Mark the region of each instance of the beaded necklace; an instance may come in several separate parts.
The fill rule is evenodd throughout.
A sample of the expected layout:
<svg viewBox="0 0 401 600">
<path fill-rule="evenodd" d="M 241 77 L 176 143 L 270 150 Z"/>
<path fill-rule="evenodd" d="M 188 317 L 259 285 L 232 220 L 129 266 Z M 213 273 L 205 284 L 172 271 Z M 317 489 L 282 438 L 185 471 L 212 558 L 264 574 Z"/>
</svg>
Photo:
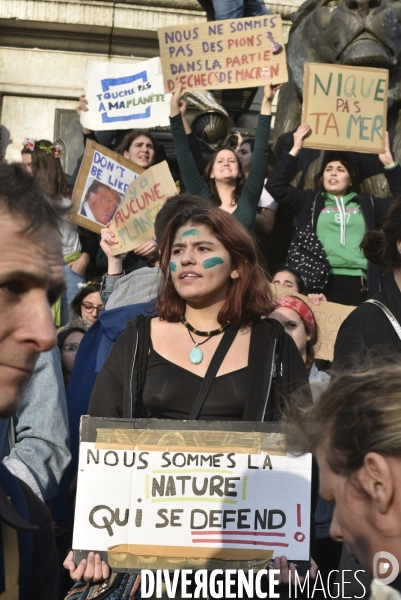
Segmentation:
<svg viewBox="0 0 401 600">
<path fill-rule="evenodd" d="M 222 325 L 218 328 L 214 330 L 208 331 L 201 331 L 196 329 L 190 325 L 190 323 L 186 320 L 185 316 L 181 316 L 180 319 L 181 323 L 187 328 L 191 339 L 195 346 L 189 353 L 189 359 L 191 363 L 196 365 L 201 363 L 203 359 L 203 353 L 199 346 L 205 343 L 212 337 L 221 334 L 229 327 L 230 323 L 229 321 Z M 192 336 L 191 332 L 202 337 L 207 337 L 207 339 L 202 342 L 196 342 Z"/>
</svg>

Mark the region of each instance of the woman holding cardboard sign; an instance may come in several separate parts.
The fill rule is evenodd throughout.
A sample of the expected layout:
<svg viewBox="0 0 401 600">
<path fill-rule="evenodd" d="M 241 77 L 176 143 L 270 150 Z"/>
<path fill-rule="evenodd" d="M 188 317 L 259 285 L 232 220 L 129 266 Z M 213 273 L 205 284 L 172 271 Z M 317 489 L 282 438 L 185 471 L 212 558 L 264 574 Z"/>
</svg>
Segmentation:
<svg viewBox="0 0 401 600">
<path fill-rule="evenodd" d="M 389 198 L 374 197 L 369 193 L 360 193 L 356 170 L 344 152 L 330 152 L 325 156 L 318 178 L 316 191 L 298 189 L 290 184 L 296 162 L 296 158 L 303 146 L 303 141 L 311 128 L 306 122 L 300 125 L 294 134 L 294 144 L 289 154 L 284 152 L 268 180 L 266 188 L 276 201 L 287 206 L 297 215 L 298 231 L 295 241 L 290 249 L 288 264 L 301 272 L 312 292 L 323 292 L 329 301 L 350 305 L 359 305 L 367 298 L 367 280 L 370 296 L 380 290 L 380 272 L 378 268 L 368 264 L 359 247 L 362 239 L 366 231 L 376 229 L 378 223 L 389 207 Z M 387 134 L 385 150 L 379 157 L 391 190 L 394 195 L 401 194 L 401 168 L 394 160 L 390 151 Z"/>
<path fill-rule="evenodd" d="M 276 352 L 283 353 L 283 379 L 275 383 L 288 393 L 289 389 L 307 380 L 305 367 L 294 344 L 279 324 L 260 318 L 269 313 L 272 307 L 272 293 L 258 260 L 254 241 L 232 216 L 215 208 L 191 208 L 179 212 L 170 222 L 161 245 L 160 266 L 163 276 L 158 303 L 158 317 L 132 322 L 116 343 L 98 377 L 92 397 L 89 412 L 92 416 L 147 416 L 182 419 L 188 418 L 195 398 L 221 340 L 231 339 L 219 366 L 211 379 L 210 391 L 199 413 L 202 419 L 218 419 L 241 420 L 245 415 L 251 420 L 278 420 L 281 406 L 272 388 L 267 405 L 266 391 L 262 382 L 264 370 L 258 363 L 262 361 L 267 370 L 272 370 L 272 351 L 267 365 L 267 347 L 274 343 Z M 137 355 L 143 363 L 134 365 L 136 383 L 131 382 L 132 350 L 137 341 L 141 346 Z M 110 385 L 114 391 L 109 395 Z"/>
<path fill-rule="evenodd" d="M 258 261 L 255 242 L 234 217 L 217 208 L 192 206 L 177 213 L 170 221 L 161 245 L 160 263 L 163 277 L 159 295 L 157 318 L 141 317 L 129 322 L 126 330 L 118 339 L 101 369 L 94 388 L 88 412 L 92 416 L 134 418 L 226 420 L 275 421 L 280 419 L 282 401 L 301 385 L 306 385 L 308 379 L 305 366 L 293 340 L 285 333 L 281 324 L 269 319 L 262 319 L 273 307 L 271 288 Z M 74 577 L 83 575 L 88 567 L 87 578 L 104 576 L 102 558 L 91 553 L 88 561 L 76 566 L 70 554 L 65 564 Z M 288 582 L 289 572 L 286 559 L 277 555 L 274 568 L 281 568 L 282 581 Z M 276 375 L 276 363 L 281 364 Z"/>
<path fill-rule="evenodd" d="M 273 306 L 270 286 L 258 261 L 255 242 L 234 217 L 214 207 L 206 208 L 191 207 L 176 214 L 170 222 L 161 245 L 160 263 L 163 279 L 159 295 L 157 317 L 139 317 L 130 323 L 111 351 L 100 372 L 92 395 L 89 410 L 91 416 L 134 418 L 226 420 L 275 421 L 280 419 L 282 401 L 298 387 L 307 383 L 307 373 L 301 357 L 294 343 L 278 322 L 263 318 Z M 275 564 L 288 575 L 287 561 L 277 556 Z M 282 366 L 276 376 L 276 361 Z"/>
<path fill-rule="evenodd" d="M 276 92 L 280 86 L 273 86 L 271 80 L 266 86 L 256 133 L 254 149 L 254 155 L 249 175 L 246 180 L 238 156 L 232 148 L 221 149 L 216 152 L 206 167 L 204 178 L 200 175 L 195 162 L 190 152 L 183 125 L 180 109 L 180 104 L 182 96 L 182 85 L 178 86 L 171 99 L 171 128 L 178 161 L 185 187 L 189 192 L 206 199 L 211 200 L 212 204 L 234 215 L 248 230 L 253 231 L 259 202 L 263 187 L 268 158 L 268 141 L 270 132 L 271 112 L 271 103 Z"/>
</svg>

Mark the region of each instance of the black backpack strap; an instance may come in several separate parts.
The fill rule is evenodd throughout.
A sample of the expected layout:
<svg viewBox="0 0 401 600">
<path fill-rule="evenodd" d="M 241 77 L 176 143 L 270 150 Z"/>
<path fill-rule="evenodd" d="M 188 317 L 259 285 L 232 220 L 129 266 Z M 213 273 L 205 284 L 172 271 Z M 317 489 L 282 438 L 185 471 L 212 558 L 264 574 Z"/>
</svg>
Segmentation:
<svg viewBox="0 0 401 600">
<path fill-rule="evenodd" d="M 248 369 L 248 393 L 246 398 L 242 417 L 242 421 L 271 421 L 276 407 L 276 390 L 278 373 L 276 373 L 276 357 L 280 356 L 282 341 L 281 331 L 284 332 L 282 325 L 269 319 L 265 319 L 253 324 L 251 336 Z"/>
<path fill-rule="evenodd" d="M 200 388 L 196 399 L 190 414 L 189 420 L 197 420 L 199 416 L 214 380 L 217 373 L 225 357 L 235 338 L 239 328 L 233 328 L 231 327 L 225 331 L 219 345 L 216 350 L 210 363 Z"/>
<path fill-rule="evenodd" d="M 146 376 L 147 363 L 150 341 L 150 327 L 151 317 L 142 315 L 138 315 L 136 319 L 136 337 L 133 348 L 131 372 L 130 385 L 130 413 L 127 418 L 134 418 L 137 416 L 146 416 L 143 414 L 138 414 L 139 406 L 142 401 L 142 393 Z"/>
</svg>

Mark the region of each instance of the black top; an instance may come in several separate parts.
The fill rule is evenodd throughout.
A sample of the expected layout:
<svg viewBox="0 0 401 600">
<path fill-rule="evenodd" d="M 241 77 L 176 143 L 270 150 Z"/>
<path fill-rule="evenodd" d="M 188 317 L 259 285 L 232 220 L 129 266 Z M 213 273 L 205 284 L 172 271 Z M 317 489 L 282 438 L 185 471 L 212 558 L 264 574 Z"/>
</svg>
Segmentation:
<svg viewBox="0 0 401 600">
<path fill-rule="evenodd" d="M 387 353 L 392 355 L 401 353 L 401 341 L 398 336 L 388 318 L 381 308 L 371 303 L 363 303 L 351 312 L 340 328 L 335 344 L 333 368 L 350 368 L 354 362 L 358 362 L 365 352 L 373 353 L 381 357 Z M 383 290 L 375 295 L 374 299 L 378 300 L 390 310 L 398 322 L 401 324 L 401 293 L 392 275 L 386 280 Z"/>
<path fill-rule="evenodd" d="M 192 408 L 193 400 L 197 397 L 203 378 L 176 364 L 165 359 L 152 348 L 149 355 L 143 395 L 143 403 L 148 417 L 167 419 L 188 419 Z M 201 411 L 199 418 L 203 420 L 241 420 L 244 406 L 244 399 L 247 393 L 248 376 L 248 367 L 241 369 L 216 377 Z"/>
<path fill-rule="evenodd" d="M 248 372 L 246 392 L 243 398 L 243 411 L 238 420 L 257 421 L 259 408 L 264 408 L 264 421 L 274 421 L 279 419 L 282 402 L 291 399 L 296 390 L 308 384 L 308 377 L 304 363 L 294 342 L 279 322 L 269 319 L 261 319 L 253 324 L 248 359 Z M 114 418 L 138 418 L 147 417 L 143 392 L 146 383 L 150 344 L 150 325 L 151 317 L 139 317 L 128 323 L 125 331 L 117 340 L 99 372 L 92 394 L 88 410 L 90 416 Z M 232 378 L 233 373 L 224 376 L 225 383 L 222 395 L 233 411 L 224 420 L 235 419 L 236 410 L 229 389 L 233 389 L 239 372 L 234 372 L 234 384 L 229 386 L 228 381 Z M 197 394 L 190 389 L 182 387 L 189 392 L 187 402 L 194 403 Z M 272 339 L 276 342 L 274 356 L 269 357 L 268 349 Z M 242 383 L 238 395 L 243 388 Z M 182 376 L 181 368 L 178 375 Z M 271 378 L 273 383 L 270 389 Z"/>
</svg>

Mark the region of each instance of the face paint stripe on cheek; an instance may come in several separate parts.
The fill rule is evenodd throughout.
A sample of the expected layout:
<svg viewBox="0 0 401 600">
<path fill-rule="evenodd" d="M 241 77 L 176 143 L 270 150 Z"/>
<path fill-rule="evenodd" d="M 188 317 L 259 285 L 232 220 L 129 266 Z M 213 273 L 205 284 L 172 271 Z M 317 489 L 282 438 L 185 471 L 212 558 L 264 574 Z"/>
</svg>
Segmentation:
<svg viewBox="0 0 401 600">
<path fill-rule="evenodd" d="M 191 229 L 184 231 L 181 235 L 181 237 L 196 236 L 198 236 L 200 232 L 196 229 Z"/>
<path fill-rule="evenodd" d="M 175 272 L 176 270 L 176 264 L 175 262 L 171 262 L 170 261 L 169 266 L 171 272 Z"/>
<path fill-rule="evenodd" d="M 202 266 L 206 269 L 208 269 L 223 263 L 226 261 L 220 257 L 212 257 L 207 259 L 202 262 Z"/>
</svg>

